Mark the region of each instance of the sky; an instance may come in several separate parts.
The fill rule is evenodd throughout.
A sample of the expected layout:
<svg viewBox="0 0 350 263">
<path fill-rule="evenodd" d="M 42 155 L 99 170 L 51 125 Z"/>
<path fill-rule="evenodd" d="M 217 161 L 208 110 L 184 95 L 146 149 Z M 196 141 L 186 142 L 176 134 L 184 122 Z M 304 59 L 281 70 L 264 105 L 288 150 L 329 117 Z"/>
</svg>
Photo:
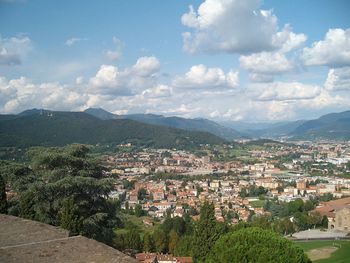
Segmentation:
<svg viewBox="0 0 350 263">
<path fill-rule="evenodd" d="M 269 122 L 316 118 L 326 113 L 350 110 L 350 0 L 295 0 L 291 1 L 271 0 L 180 0 L 99 0 L 59 0 L 0 0 L 0 114 L 16 113 L 33 108 L 78 111 L 91 107 L 99 107 L 117 114 L 150 113 L 191 118 L 201 117 L 210 119 L 255 122 L 265 121 Z"/>
</svg>

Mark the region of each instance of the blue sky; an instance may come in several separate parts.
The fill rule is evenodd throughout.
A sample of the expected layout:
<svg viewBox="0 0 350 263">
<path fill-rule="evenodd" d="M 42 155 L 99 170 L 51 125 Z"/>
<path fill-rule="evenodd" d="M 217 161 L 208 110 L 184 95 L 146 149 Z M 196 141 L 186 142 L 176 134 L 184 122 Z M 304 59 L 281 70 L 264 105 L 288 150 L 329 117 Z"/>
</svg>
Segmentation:
<svg viewBox="0 0 350 263">
<path fill-rule="evenodd" d="M 16 113 L 28 108 L 46 108 L 58 110 L 82 110 L 88 107 L 102 107 L 115 113 L 156 113 L 189 117 L 204 117 L 215 119 L 257 121 L 271 121 L 313 118 L 325 113 L 350 109 L 350 2 L 345 0 L 312 0 L 306 1 L 246 0 L 165 1 L 161 0 L 95 1 L 78 1 L 0 0 L 0 113 Z"/>
</svg>

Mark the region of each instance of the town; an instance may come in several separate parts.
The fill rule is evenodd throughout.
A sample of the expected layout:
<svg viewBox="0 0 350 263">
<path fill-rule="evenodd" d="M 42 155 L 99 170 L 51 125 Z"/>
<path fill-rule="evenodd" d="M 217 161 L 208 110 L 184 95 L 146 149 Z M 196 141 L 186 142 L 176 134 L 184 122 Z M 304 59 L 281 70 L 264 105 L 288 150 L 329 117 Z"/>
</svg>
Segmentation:
<svg viewBox="0 0 350 263">
<path fill-rule="evenodd" d="M 191 209 L 194 219 L 198 214 L 200 206 L 205 200 L 215 204 L 215 216 L 218 221 L 235 224 L 241 221 L 247 221 L 252 214 L 260 215 L 269 214 L 263 207 L 266 199 L 275 199 L 285 202 L 289 202 L 299 198 L 305 201 L 319 196 L 332 195 L 335 199 L 350 195 L 350 179 L 344 178 L 343 174 L 349 173 L 350 150 L 349 143 L 340 143 L 322 142 L 315 144 L 300 142 L 296 144 L 288 144 L 269 142 L 262 146 L 252 147 L 247 152 L 247 159 L 239 159 L 224 161 L 216 161 L 213 151 L 207 150 L 206 155 L 199 157 L 193 153 L 183 151 L 164 149 L 153 150 L 149 149 L 119 153 L 114 156 L 107 156 L 108 165 L 112 167 L 111 173 L 119 177 L 123 183 L 116 185 L 113 195 L 121 199 L 123 208 L 134 209 L 139 204 L 150 217 L 162 219 L 168 212 L 174 217 L 181 217 Z M 121 147 L 132 148 L 130 144 Z M 233 148 L 233 146 L 227 145 L 223 148 Z M 151 223 L 145 220 L 145 224 Z M 255 193 L 249 192 L 253 189 Z"/>
</svg>

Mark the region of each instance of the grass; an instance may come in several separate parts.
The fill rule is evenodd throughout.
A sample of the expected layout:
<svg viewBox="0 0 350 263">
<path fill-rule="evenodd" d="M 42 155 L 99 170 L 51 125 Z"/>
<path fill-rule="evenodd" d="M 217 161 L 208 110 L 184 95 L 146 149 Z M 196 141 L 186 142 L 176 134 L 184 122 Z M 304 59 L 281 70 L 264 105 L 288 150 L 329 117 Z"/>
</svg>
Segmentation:
<svg viewBox="0 0 350 263">
<path fill-rule="evenodd" d="M 154 226 L 146 226 L 143 222 L 142 220 L 147 217 L 138 217 L 134 215 L 124 214 L 125 213 L 121 214 L 121 218 L 125 226 L 125 229 L 118 229 L 114 232 L 119 233 L 120 233 L 124 231 L 128 231 L 126 230 L 127 229 L 130 229 L 135 228 L 140 230 L 140 232 L 144 232 L 152 233 L 157 225 L 160 223 L 158 222 L 154 222 Z"/>
<path fill-rule="evenodd" d="M 264 206 L 266 201 L 264 200 L 258 200 L 254 201 L 251 201 L 249 204 L 254 208 L 260 208 Z"/>
<path fill-rule="evenodd" d="M 302 248 L 303 248 L 305 252 L 312 251 L 310 250 L 331 247 L 339 247 L 336 251 L 331 254 L 329 258 L 318 260 L 313 261 L 313 262 L 320 263 L 326 263 L 330 262 L 335 263 L 345 263 L 349 262 L 350 254 L 350 241 L 337 241 L 334 240 L 330 241 L 308 241 L 294 242 L 298 245 Z"/>
</svg>

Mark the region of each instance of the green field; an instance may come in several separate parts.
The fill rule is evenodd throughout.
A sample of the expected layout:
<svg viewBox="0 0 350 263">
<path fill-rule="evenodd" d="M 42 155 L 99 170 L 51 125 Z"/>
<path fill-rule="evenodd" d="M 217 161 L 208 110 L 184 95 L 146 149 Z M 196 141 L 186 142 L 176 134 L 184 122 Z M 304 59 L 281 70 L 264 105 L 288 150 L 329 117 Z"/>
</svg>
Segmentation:
<svg viewBox="0 0 350 263">
<path fill-rule="evenodd" d="M 350 241 L 335 241 L 331 240 L 333 241 L 306 241 L 294 242 L 298 245 L 303 248 L 305 252 L 310 253 L 313 249 L 316 253 L 322 253 L 322 249 L 334 247 L 335 247 L 339 248 L 337 250 L 330 254 L 330 257 L 323 259 L 313 261 L 313 262 L 320 263 L 345 263 L 350 262 Z M 320 251 L 315 251 L 315 249 L 320 249 Z"/>
</svg>

